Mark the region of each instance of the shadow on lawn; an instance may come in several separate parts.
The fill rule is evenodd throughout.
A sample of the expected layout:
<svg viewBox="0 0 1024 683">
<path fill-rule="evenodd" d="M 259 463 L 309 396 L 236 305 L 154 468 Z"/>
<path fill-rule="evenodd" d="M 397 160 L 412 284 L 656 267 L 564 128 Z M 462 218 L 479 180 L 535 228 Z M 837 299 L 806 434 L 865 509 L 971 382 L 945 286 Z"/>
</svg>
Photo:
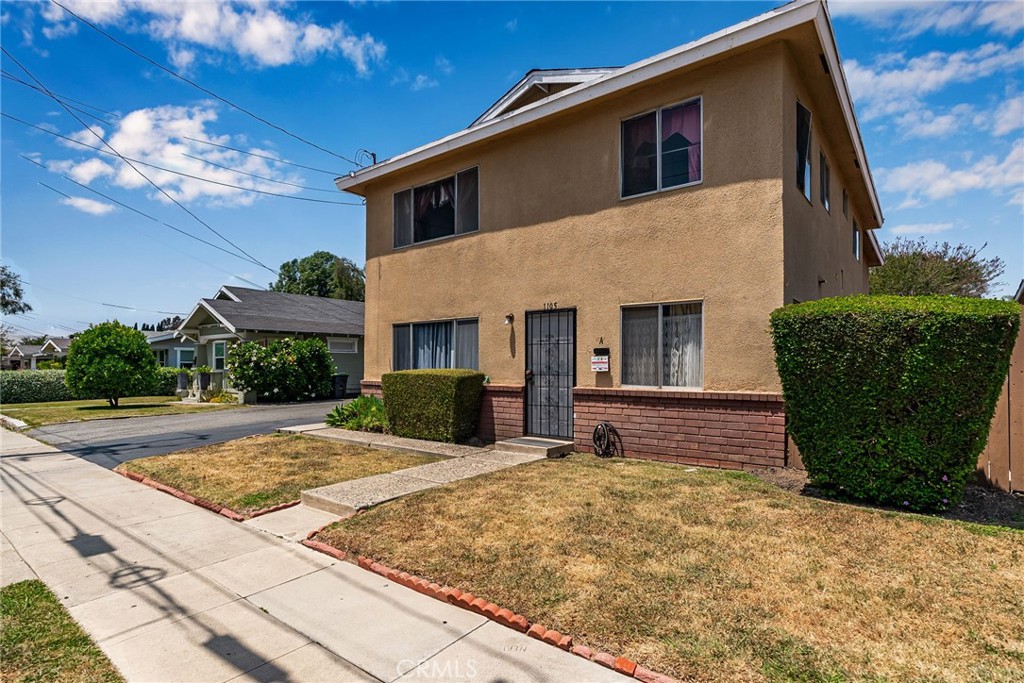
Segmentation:
<svg viewBox="0 0 1024 683">
<path fill-rule="evenodd" d="M 175 402 L 165 402 L 163 403 L 137 403 L 123 404 L 116 406 L 105 405 L 89 406 L 83 406 L 75 409 L 81 411 L 109 411 L 113 413 L 118 411 L 131 410 L 154 408 L 160 408 L 175 405 Z"/>
</svg>

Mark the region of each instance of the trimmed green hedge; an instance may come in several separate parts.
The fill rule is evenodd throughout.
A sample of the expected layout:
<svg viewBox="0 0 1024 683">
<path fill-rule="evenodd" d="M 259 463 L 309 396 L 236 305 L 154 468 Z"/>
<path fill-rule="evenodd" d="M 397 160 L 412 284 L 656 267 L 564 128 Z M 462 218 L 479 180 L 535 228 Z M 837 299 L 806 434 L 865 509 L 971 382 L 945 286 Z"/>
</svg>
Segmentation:
<svg viewBox="0 0 1024 683">
<path fill-rule="evenodd" d="M 788 427 L 814 484 L 835 495 L 915 510 L 946 509 L 959 501 L 988 437 L 988 432 L 1020 323 L 1020 306 L 1014 302 L 946 297 L 857 296 L 825 299 L 776 309 L 770 319 L 788 418 Z"/>
<path fill-rule="evenodd" d="M 65 383 L 65 370 L 23 370 L 21 371 L 0 371 L 0 404 L 51 402 L 81 399 L 74 395 Z M 157 386 L 153 391 L 138 395 L 171 396 L 176 394 L 178 368 L 160 368 Z"/>
<path fill-rule="evenodd" d="M 18 371 L 0 371 L 0 404 L 28 403 L 73 400 L 75 397 L 65 383 L 65 370 L 22 370 Z"/>
<path fill-rule="evenodd" d="M 436 370 L 412 370 L 389 373 L 382 376 L 382 389 L 390 432 L 398 436 L 448 442 L 460 442 L 474 436 L 479 415 L 481 397 L 485 375 L 477 371 L 461 369 L 440 369 Z"/>
</svg>

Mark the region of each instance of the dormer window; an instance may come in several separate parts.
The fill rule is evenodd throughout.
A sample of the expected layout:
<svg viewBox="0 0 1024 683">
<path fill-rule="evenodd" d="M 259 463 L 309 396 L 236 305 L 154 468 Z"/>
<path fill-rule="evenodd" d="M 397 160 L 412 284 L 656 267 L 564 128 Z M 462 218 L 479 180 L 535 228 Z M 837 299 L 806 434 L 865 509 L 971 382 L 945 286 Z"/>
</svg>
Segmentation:
<svg viewBox="0 0 1024 683">
<path fill-rule="evenodd" d="M 471 232 L 479 230 L 479 169 L 475 167 L 460 172 L 452 176 L 394 193 L 394 247 L 397 248 Z"/>
</svg>

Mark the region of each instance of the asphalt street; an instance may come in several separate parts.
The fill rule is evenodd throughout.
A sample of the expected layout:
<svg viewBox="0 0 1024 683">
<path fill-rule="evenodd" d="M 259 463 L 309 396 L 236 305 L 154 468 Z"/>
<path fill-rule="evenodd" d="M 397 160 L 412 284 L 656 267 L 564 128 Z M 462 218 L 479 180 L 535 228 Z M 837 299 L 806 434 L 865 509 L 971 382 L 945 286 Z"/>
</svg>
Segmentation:
<svg viewBox="0 0 1024 683">
<path fill-rule="evenodd" d="M 321 421 L 337 401 L 320 401 L 297 404 L 255 406 L 186 414 L 89 421 L 51 425 L 31 430 L 28 435 L 103 467 L 112 468 L 123 462 L 138 458 L 164 454 L 184 449 L 223 442 L 252 435 L 271 433 L 278 428 Z"/>
</svg>

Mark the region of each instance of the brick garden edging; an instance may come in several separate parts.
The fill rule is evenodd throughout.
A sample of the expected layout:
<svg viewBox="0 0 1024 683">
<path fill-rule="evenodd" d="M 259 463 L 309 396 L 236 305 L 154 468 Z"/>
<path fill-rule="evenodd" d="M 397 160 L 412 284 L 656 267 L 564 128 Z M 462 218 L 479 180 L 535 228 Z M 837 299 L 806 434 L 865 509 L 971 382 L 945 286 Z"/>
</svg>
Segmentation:
<svg viewBox="0 0 1024 683">
<path fill-rule="evenodd" d="M 529 621 L 526 617 L 499 606 L 482 598 L 449 586 L 443 586 L 414 575 L 388 567 L 360 554 L 353 559 L 348 553 L 316 540 L 315 536 L 334 521 L 309 533 L 300 544 L 339 560 L 351 562 L 366 570 L 432 598 L 470 611 L 531 637 L 645 683 L 680 683 L 676 679 L 650 670 L 623 656 L 616 657 L 608 653 L 596 651 L 583 645 L 575 645 L 571 636 Z"/>
<path fill-rule="evenodd" d="M 261 509 L 245 515 L 206 499 L 196 497 L 182 490 L 166 485 L 137 473 L 125 470 L 124 471 L 115 469 L 116 473 L 194 505 L 198 506 L 237 522 L 242 522 L 257 517 L 289 508 L 298 505 L 302 500 L 292 501 Z"/>
</svg>

